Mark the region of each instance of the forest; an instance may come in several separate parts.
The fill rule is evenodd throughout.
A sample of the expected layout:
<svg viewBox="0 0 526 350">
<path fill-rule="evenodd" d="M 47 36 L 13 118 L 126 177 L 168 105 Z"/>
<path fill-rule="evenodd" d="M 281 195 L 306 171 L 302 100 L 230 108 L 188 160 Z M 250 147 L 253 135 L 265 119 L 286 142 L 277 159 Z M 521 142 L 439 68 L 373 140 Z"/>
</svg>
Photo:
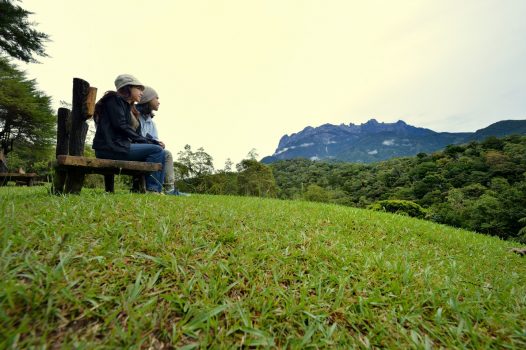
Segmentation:
<svg viewBox="0 0 526 350">
<path fill-rule="evenodd" d="M 286 160 L 267 165 L 248 159 L 237 165 L 238 172 L 226 171 L 211 172 L 189 178 L 181 178 L 178 185 L 185 190 L 201 193 L 251 195 L 285 199 L 314 201 L 396 212 L 503 238 L 526 242 L 526 136 L 513 135 L 503 138 L 490 137 L 483 141 L 460 145 L 450 145 L 442 151 L 430 154 L 421 153 L 414 157 L 398 158 L 371 164 L 336 162 L 323 162 L 300 159 Z M 179 163 L 179 168 L 186 168 Z"/>
</svg>

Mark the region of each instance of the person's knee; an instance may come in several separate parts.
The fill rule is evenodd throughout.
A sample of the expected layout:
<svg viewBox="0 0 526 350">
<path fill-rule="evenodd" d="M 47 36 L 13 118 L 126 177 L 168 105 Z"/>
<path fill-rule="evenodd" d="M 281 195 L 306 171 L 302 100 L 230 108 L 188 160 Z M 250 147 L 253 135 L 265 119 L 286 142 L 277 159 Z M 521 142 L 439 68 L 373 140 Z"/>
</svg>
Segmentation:
<svg viewBox="0 0 526 350">
<path fill-rule="evenodd" d="M 158 156 L 163 156 L 164 158 L 164 149 L 160 146 L 156 145 L 152 145 L 152 154 Z"/>
<path fill-rule="evenodd" d="M 155 155 L 158 160 L 159 158 L 159 162 L 162 162 L 164 165 L 165 159 L 165 152 L 163 148 L 159 146 L 159 148 L 156 152 Z"/>
<path fill-rule="evenodd" d="M 172 153 L 168 150 L 165 149 L 164 151 L 165 157 L 166 162 L 170 162 L 171 160 L 173 163 L 173 158 Z"/>
</svg>

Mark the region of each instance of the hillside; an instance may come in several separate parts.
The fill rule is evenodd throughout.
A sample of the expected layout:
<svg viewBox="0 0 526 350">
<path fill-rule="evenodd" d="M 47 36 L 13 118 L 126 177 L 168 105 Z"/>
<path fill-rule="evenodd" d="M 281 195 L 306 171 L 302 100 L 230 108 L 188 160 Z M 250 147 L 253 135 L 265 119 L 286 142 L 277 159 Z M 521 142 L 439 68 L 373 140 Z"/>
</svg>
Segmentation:
<svg viewBox="0 0 526 350">
<path fill-rule="evenodd" d="M 263 158 L 262 163 L 271 163 L 281 160 L 301 158 L 312 160 L 331 160 L 361 163 L 370 163 L 399 157 L 414 156 L 421 152 L 428 153 L 438 151 L 449 145 L 466 143 L 472 141 L 481 141 L 490 136 L 501 137 L 514 134 L 526 134 L 526 120 L 511 120 L 501 121 L 474 132 L 438 132 L 428 129 L 409 125 L 401 120 L 395 123 L 383 123 L 372 119 L 360 125 L 356 125 L 352 123 L 339 125 L 325 124 L 315 128 L 309 126 L 297 133 L 283 136 L 280 140 L 277 148 L 273 155 Z"/>
<path fill-rule="evenodd" d="M 122 193 L 111 195 L 85 190 L 81 196 L 51 197 L 44 188 L 0 187 L 1 232 L 0 251 L 0 348 L 56 347 L 75 348 L 166 348 L 171 345 L 187 349 L 212 347 L 333 348 L 371 347 L 394 348 L 524 348 L 526 344 L 526 265 L 524 259 L 508 251 L 512 244 L 495 238 L 405 217 L 334 205 L 243 197 L 211 196 L 173 197 Z"/>
<path fill-rule="evenodd" d="M 295 199 L 299 198 L 361 207 L 365 207 L 382 200 L 410 200 L 427 209 L 427 219 L 440 223 L 510 239 L 526 242 L 526 223 L 523 218 L 526 218 L 526 136 L 509 136 L 501 139 L 489 138 L 482 142 L 473 141 L 464 145 L 447 146 L 444 151 L 428 154 L 422 153 L 414 157 L 399 158 L 371 164 L 363 164 L 339 162 L 319 162 L 302 159 L 298 159 L 275 162 L 271 166 L 278 190 L 278 196 L 283 199 Z"/>
</svg>

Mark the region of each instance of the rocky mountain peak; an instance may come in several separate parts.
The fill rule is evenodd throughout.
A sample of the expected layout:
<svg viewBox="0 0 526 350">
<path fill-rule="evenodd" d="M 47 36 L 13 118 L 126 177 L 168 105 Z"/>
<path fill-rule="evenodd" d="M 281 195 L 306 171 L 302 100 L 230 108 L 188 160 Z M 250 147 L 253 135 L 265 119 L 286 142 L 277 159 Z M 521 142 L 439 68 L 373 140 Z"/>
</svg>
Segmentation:
<svg viewBox="0 0 526 350">
<path fill-rule="evenodd" d="M 270 163 L 278 160 L 296 158 L 304 158 L 320 160 L 337 160 L 355 162 L 370 162 L 379 161 L 396 157 L 412 156 L 422 152 L 428 153 L 443 149 L 446 145 L 468 142 L 474 139 L 491 136 L 503 136 L 516 133 L 526 134 L 526 120 L 504 121 L 493 124 L 474 133 L 439 133 L 429 129 L 412 126 L 401 120 L 394 123 L 379 122 L 373 118 L 359 125 L 353 123 L 336 125 L 326 124 L 317 127 L 307 126 L 302 131 L 281 137 L 278 147 L 272 156 L 266 157 L 261 161 Z"/>
</svg>

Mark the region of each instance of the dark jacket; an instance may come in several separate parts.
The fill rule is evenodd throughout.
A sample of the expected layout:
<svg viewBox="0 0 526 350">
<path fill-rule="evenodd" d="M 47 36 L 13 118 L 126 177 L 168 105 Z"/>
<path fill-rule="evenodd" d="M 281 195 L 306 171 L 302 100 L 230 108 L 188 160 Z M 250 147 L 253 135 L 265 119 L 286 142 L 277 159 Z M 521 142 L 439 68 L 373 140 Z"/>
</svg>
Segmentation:
<svg viewBox="0 0 526 350">
<path fill-rule="evenodd" d="M 123 98 L 116 94 L 109 94 L 101 98 L 99 115 L 97 117 L 97 126 L 92 148 L 96 150 L 102 150 L 120 153 L 128 153 L 130 149 L 130 143 L 149 143 L 147 139 L 143 137 L 132 128 L 130 124 L 131 118 L 131 105 Z"/>
</svg>

